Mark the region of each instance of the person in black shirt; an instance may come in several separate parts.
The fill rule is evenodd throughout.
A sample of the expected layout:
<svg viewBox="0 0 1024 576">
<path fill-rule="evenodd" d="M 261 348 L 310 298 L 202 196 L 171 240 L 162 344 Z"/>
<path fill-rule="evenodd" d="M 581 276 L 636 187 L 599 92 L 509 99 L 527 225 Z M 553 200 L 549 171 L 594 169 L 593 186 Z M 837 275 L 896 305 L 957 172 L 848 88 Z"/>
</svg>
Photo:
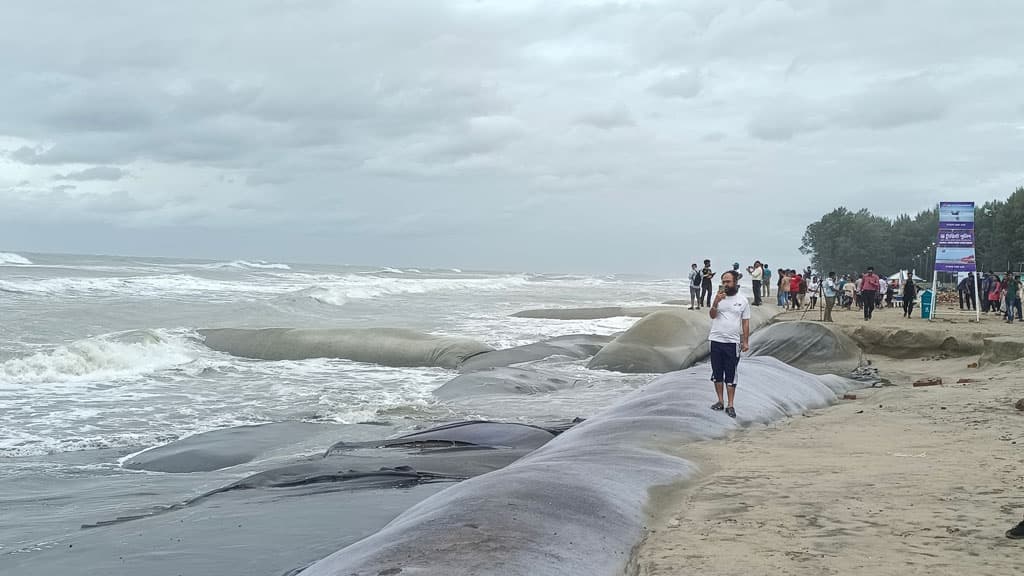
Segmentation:
<svg viewBox="0 0 1024 576">
<path fill-rule="evenodd" d="M 711 307 L 712 281 L 715 275 L 711 268 L 711 262 L 709 259 L 705 259 L 703 268 L 701 271 L 701 296 L 698 302 L 704 302 L 704 306 Z"/>
<path fill-rule="evenodd" d="M 910 318 L 913 310 L 917 292 L 917 288 L 912 278 L 909 278 L 904 286 L 902 295 L 903 301 L 904 317 Z"/>
</svg>

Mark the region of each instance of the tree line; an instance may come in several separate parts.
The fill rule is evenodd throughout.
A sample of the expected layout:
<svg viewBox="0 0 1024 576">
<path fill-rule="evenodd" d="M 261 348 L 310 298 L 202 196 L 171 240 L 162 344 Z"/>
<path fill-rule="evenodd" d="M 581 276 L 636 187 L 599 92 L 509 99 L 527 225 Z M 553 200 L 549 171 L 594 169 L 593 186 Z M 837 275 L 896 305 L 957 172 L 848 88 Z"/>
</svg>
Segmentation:
<svg viewBox="0 0 1024 576">
<path fill-rule="evenodd" d="M 873 266 L 881 274 L 890 274 L 902 269 L 916 269 L 919 275 L 931 274 L 934 263 L 934 244 L 937 238 L 938 207 L 922 211 L 913 216 L 902 214 L 894 218 L 877 216 L 864 209 L 854 212 L 843 206 L 826 214 L 819 220 L 807 226 L 800 248 L 801 253 L 810 256 L 812 267 L 819 272 L 835 271 L 840 274 L 863 271 L 867 266 Z M 1021 270 L 1024 265 L 1024 187 L 1020 187 L 1005 200 L 993 200 L 975 208 L 976 260 L 980 269 L 1000 272 Z"/>
</svg>

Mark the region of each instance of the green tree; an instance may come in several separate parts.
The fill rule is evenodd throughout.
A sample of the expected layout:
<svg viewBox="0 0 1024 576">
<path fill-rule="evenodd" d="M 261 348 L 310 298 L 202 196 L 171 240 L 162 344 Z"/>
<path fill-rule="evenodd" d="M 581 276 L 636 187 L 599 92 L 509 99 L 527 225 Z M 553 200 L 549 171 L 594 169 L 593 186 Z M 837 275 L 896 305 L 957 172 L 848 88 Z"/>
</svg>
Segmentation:
<svg viewBox="0 0 1024 576">
<path fill-rule="evenodd" d="M 876 216 L 865 210 L 854 212 L 840 206 L 806 227 L 800 248 L 801 253 L 810 256 L 812 267 L 820 272 L 835 271 L 840 274 L 860 272 L 868 266 L 873 266 L 881 273 L 890 273 L 899 269 L 917 268 L 920 273 L 931 269 L 933 253 L 925 254 L 936 240 L 938 225 L 938 209 L 932 208 L 919 212 L 913 216 L 902 214 L 892 219 Z M 976 208 L 975 225 L 977 260 L 982 269 L 995 271 L 1018 270 L 1024 267 L 1024 187 L 1020 187 L 1005 200 L 990 201 Z"/>
</svg>

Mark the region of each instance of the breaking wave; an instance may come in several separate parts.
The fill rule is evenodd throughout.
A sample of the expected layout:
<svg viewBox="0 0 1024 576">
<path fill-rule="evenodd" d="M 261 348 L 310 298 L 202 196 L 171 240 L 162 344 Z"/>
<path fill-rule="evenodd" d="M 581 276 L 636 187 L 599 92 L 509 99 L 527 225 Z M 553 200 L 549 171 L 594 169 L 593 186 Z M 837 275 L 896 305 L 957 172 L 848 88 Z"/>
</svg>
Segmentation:
<svg viewBox="0 0 1024 576">
<path fill-rule="evenodd" d="M 4 252 L 0 252 L 0 265 L 30 265 L 33 263 L 26 258 L 18 254 Z"/>
<path fill-rule="evenodd" d="M 37 384 L 116 380 L 143 375 L 193 362 L 201 355 L 201 347 L 184 336 L 156 330 L 140 330 L 87 338 L 43 352 L 24 357 L 10 359 L 0 364 L 0 390 L 26 384 Z"/>
<path fill-rule="evenodd" d="M 260 260 L 260 261 L 235 260 L 230 262 L 221 262 L 203 266 L 209 268 L 227 268 L 250 269 L 292 270 L 289 265 L 281 263 L 272 263 Z"/>
<path fill-rule="evenodd" d="M 446 291 L 499 291 L 517 288 L 526 285 L 530 280 L 524 276 L 510 276 L 494 278 L 450 279 L 438 278 L 433 279 L 427 278 L 415 279 L 357 276 L 343 278 L 300 291 L 301 294 L 325 304 L 340 306 L 352 300 L 365 300 L 394 295 L 413 294 L 422 294 Z"/>
</svg>

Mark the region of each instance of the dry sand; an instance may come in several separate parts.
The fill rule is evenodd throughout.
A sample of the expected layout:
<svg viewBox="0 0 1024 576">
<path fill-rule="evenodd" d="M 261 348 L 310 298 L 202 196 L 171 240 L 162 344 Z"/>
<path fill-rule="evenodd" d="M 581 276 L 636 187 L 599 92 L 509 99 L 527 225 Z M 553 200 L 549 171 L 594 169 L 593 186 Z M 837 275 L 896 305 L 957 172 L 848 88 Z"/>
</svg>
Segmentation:
<svg viewBox="0 0 1024 576">
<path fill-rule="evenodd" d="M 866 355 L 893 386 L 858 390 L 857 399 L 767 427 L 753 426 L 722 442 L 704 442 L 684 448 L 684 454 L 702 466 L 703 474 L 687 484 L 658 490 L 648 534 L 635 553 L 631 572 L 644 576 L 695 574 L 713 575 L 930 574 L 1008 575 L 1024 569 L 1024 542 L 1006 539 L 1003 533 L 1024 515 L 1024 414 L 1013 406 L 1024 394 L 1019 362 L 969 368 L 979 355 L 956 356 L 936 351 L 919 358 L 898 360 L 876 354 Z M 939 322 L 902 318 L 901 311 L 881 310 L 867 323 L 857 311 L 835 313 L 836 322 L 851 332 L 864 325 L 923 332 L 941 330 L 964 341 L 981 333 L 1024 336 L 1024 324 L 1007 325 L 990 316 L 975 324 L 962 316 Z M 943 378 L 943 386 L 913 388 L 914 380 L 933 376 Z M 737 396 L 737 410 L 742 411 L 742 387 Z M 801 314 L 788 312 L 779 319 L 795 319 Z"/>
</svg>

